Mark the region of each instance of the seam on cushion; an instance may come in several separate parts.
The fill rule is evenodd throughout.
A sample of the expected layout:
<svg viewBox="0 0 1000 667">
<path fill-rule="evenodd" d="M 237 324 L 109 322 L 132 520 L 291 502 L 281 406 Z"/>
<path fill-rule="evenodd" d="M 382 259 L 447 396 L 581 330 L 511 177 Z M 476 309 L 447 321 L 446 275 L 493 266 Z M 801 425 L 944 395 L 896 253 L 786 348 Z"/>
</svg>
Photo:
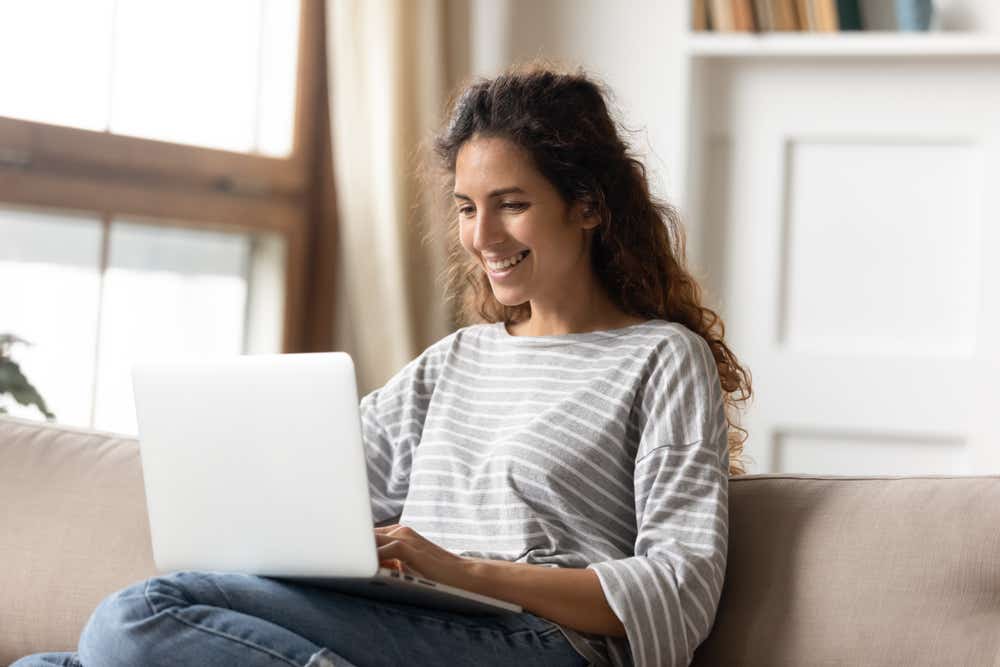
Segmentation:
<svg viewBox="0 0 1000 667">
<path fill-rule="evenodd" d="M 48 430 L 86 435 L 93 435 L 122 440 L 137 442 L 137 436 L 128 434 L 110 431 L 77 427 L 57 422 L 44 422 L 15 417 L 5 415 L 0 417 L 0 420 L 24 426 L 42 428 Z"/>
<path fill-rule="evenodd" d="M 296 667 L 301 667 L 298 663 L 294 662 L 282 654 L 267 648 L 215 629 L 205 627 L 182 618 L 174 611 L 168 610 L 164 613 L 177 621 L 188 626 L 210 634 L 225 638 L 248 647 L 259 651 Z"/>
</svg>

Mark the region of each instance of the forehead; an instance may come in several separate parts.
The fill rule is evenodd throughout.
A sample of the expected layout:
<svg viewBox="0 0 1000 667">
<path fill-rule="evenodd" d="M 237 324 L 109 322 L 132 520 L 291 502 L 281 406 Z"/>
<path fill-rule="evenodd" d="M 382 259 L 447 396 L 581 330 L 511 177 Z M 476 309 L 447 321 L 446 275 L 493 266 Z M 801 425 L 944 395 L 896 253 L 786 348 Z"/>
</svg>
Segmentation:
<svg viewBox="0 0 1000 667">
<path fill-rule="evenodd" d="M 474 137 L 465 142 L 460 148 L 456 156 L 455 179 L 455 192 L 477 194 L 479 190 L 491 189 L 498 186 L 520 186 L 526 189 L 537 182 L 541 175 L 537 172 L 527 151 L 506 139 L 496 137 L 478 138 Z"/>
</svg>

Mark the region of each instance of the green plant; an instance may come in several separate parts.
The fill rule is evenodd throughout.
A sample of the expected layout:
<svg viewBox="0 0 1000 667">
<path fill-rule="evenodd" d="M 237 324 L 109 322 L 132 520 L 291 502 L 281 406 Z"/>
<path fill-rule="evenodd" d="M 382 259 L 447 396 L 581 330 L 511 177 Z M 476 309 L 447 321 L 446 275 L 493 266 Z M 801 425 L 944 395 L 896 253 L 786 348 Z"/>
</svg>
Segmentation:
<svg viewBox="0 0 1000 667">
<path fill-rule="evenodd" d="M 54 419 L 56 415 L 49 411 L 42 396 L 26 378 L 18 365 L 10 356 L 10 349 L 16 344 L 31 345 L 27 341 L 12 334 L 0 334 L 0 396 L 10 394 L 17 403 L 25 406 L 34 405 L 50 420 Z M 0 406 L 0 413 L 7 413 L 6 409 Z"/>
</svg>

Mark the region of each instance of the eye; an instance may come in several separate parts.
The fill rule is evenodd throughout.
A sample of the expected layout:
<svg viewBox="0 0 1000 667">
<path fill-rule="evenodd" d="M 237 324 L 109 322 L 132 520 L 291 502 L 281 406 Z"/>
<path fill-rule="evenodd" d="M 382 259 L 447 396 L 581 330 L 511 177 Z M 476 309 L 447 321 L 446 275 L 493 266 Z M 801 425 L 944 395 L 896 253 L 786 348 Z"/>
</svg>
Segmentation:
<svg viewBox="0 0 1000 667">
<path fill-rule="evenodd" d="M 511 202 L 503 204 L 503 208 L 507 208 L 512 210 L 519 211 L 523 210 L 527 208 L 527 204 L 518 202 Z"/>
<path fill-rule="evenodd" d="M 466 207 L 462 207 L 458 209 L 459 215 L 464 217 L 468 217 L 469 213 L 474 210 L 473 207 L 467 206 Z"/>
</svg>

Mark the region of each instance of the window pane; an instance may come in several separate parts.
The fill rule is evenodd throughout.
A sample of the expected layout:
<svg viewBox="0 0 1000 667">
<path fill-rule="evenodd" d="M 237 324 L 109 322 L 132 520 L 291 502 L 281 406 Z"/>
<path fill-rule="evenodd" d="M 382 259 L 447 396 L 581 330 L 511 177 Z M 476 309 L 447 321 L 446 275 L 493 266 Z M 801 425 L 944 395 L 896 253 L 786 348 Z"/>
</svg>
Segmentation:
<svg viewBox="0 0 1000 667">
<path fill-rule="evenodd" d="M 279 156 L 290 155 L 293 133 L 299 13 L 299 0 L 97 0 L 0 0 L 0 115 L 206 147 Z"/>
<path fill-rule="evenodd" d="M 176 359 L 202 359 L 240 354 L 244 351 L 244 344 L 251 242 L 248 235 L 154 226 L 128 221 L 115 221 L 111 227 L 109 263 L 104 283 L 95 415 L 96 428 L 129 433 L 135 433 L 135 419 L 130 367 L 137 361 L 158 361 Z"/>
<path fill-rule="evenodd" d="M 0 211 L 0 333 L 12 333 L 33 343 L 32 347 L 16 346 L 12 353 L 28 380 L 39 392 L 59 422 L 81 426 L 90 425 L 93 385 L 102 226 L 98 218 L 59 214 L 4 206 Z M 0 399 L 11 414 L 34 418 L 42 417 L 35 409 L 15 405 L 9 398 Z"/>
<path fill-rule="evenodd" d="M 281 236 L 228 233 L 163 226 L 135 220 L 116 220 L 110 227 L 107 267 L 102 285 L 100 273 L 104 228 L 98 217 L 4 205 L 0 210 L 0 334 L 11 333 L 34 343 L 29 347 L 17 345 L 11 355 L 61 423 L 127 433 L 136 433 L 130 370 L 135 361 L 209 358 L 244 353 L 276 353 L 281 351 L 287 247 Z M 17 405 L 10 397 L 0 397 L 0 404 L 15 416 L 42 418 L 36 408 Z"/>
<path fill-rule="evenodd" d="M 290 155 L 293 147 L 299 8 L 299 2 L 287 0 L 264 0 L 261 57 L 258 134 L 257 149 L 260 153 L 277 157 Z"/>
<path fill-rule="evenodd" d="M 111 58 L 113 0 L 0 0 L 0 115 L 101 131 L 107 128 Z"/>
<path fill-rule="evenodd" d="M 278 127 L 263 128 L 265 134 L 277 133 L 290 145 L 291 108 L 293 104 L 294 74 L 297 26 L 294 20 L 264 25 L 264 3 L 244 0 L 174 0 L 155 4 L 145 0 L 119 0 L 116 22 L 115 67 L 110 128 L 111 132 L 250 153 L 257 147 L 258 118 Z M 261 114 L 263 92 L 285 98 L 275 102 L 289 110 L 287 117 L 276 118 L 273 114 Z M 282 18 L 299 3 L 285 1 L 286 10 L 276 14 Z M 268 80 L 262 80 L 259 73 L 268 72 Z M 260 66 L 273 60 L 271 68 Z M 271 139 L 268 145 L 283 144 Z M 285 49 L 283 54 L 272 49 Z"/>
</svg>

